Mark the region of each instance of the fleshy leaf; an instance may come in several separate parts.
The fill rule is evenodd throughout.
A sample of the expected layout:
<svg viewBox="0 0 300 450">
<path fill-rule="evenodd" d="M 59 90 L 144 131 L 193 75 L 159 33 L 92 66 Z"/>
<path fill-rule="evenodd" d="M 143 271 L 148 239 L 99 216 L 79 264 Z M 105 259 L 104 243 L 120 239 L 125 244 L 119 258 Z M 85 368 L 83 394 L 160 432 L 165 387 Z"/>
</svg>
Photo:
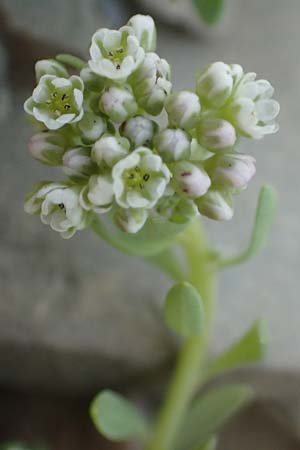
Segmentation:
<svg viewBox="0 0 300 450">
<path fill-rule="evenodd" d="M 184 449 L 187 450 L 193 450 L 206 441 L 213 434 L 229 419 L 252 400 L 254 395 L 253 389 L 250 386 L 242 384 L 229 384 L 223 386 L 217 387 L 211 390 L 194 401 L 189 412 L 188 412 L 180 433 L 176 450 Z"/>
<path fill-rule="evenodd" d="M 92 402 L 90 409 L 90 414 L 94 424 L 99 432 L 107 438 L 113 441 L 124 441 L 136 439 L 142 441 L 144 440 L 148 432 L 146 422 L 139 411 L 130 402 L 120 395 L 110 390 L 106 390 L 98 394 Z"/>
<path fill-rule="evenodd" d="M 216 450 L 217 445 L 218 441 L 217 437 L 214 435 L 211 437 L 199 446 L 196 447 L 195 450 Z"/>
<path fill-rule="evenodd" d="M 168 222 L 155 221 L 154 219 L 149 219 L 142 229 L 134 235 L 120 230 L 113 222 L 111 213 L 109 217 L 105 225 L 96 215 L 92 225 L 93 230 L 103 239 L 122 252 L 138 256 L 152 256 L 161 252 L 174 243 L 176 236 L 186 228 L 190 224 L 175 224 Z"/>
<path fill-rule="evenodd" d="M 164 315 L 165 321 L 168 327 L 182 337 L 186 338 L 193 336 L 200 335 L 202 331 L 204 322 L 204 309 L 199 292 L 190 283 L 184 282 L 179 282 L 170 289 L 167 295 L 164 308 Z"/>
<path fill-rule="evenodd" d="M 266 185 L 261 188 L 258 201 L 255 220 L 251 237 L 248 247 L 243 253 L 235 257 L 219 261 L 219 268 L 225 268 L 246 262 L 261 250 L 265 245 L 273 223 L 276 211 L 277 201 L 277 193 L 273 187 Z"/>
<path fill-rule="evenodd" d="M 204 21 L 210 25 L 211 25 L 217 22 L 220 18 L 222 14 L 224 7 L 224 0 L 192 0 L 195 7 L 200 15 L 204 20 Z"/>
<path fill-rule="evenodd" d="M 244 365 L 261 361 L 264 358 L 268 341 L 268 330 L 265 322 L 260 320 L 256 322 L 246 333 L 241 339 L 236 342 L 228 349 L 224 351 L 224 353 L 217 357 L 208 370 L 207 378 L 210 379 L 224 372 L 238 368 Z"/>
</svg>

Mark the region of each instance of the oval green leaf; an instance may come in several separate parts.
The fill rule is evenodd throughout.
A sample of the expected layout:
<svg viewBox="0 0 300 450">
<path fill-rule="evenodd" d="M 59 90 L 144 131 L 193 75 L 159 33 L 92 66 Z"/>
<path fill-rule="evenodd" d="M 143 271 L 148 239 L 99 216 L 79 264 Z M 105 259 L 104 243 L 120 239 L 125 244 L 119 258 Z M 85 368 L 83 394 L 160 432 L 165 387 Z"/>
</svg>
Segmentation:
<svg viewBox="0 0 300 450">
<path fill-rule="evenodd" d="M 107 438 L 113 441 L 124 441 L 136 439 L 142 441 L 144 440 L 148 432 L 147 427 L 147 423 L 138 410 L 130 402 L 120 395 L 110 390 L 105 390 L 100 393 L 93 401 L 90 408 L 90 414 L 93 422 L 99 432 Z"/>
<path fill-rule="evenodd" d="M 204 307 L 199 293 L 194 286 L 186 282 L 179 282 L 172 287 L 167 294 L 164 309 L 164 316 L 166 324 L 172 331 L 185 338 L 200 335 L 202 331 L 204 322 Z"/>
<path fill-rule="evenodd" d="M 192 0 L 194 5 L 197 10 L 199 14 L 204 20 L 204 21 L 210 25 L 211 25 L 217 22 L 220 18 L 223 12 L 224 6 L 224 0 Z"/>
</svg>

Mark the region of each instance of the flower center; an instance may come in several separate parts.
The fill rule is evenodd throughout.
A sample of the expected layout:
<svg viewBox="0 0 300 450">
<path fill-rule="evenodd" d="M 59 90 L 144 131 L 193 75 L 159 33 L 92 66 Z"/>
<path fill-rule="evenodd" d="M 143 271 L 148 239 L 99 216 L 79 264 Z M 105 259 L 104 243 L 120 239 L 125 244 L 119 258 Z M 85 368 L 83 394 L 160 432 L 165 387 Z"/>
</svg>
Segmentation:
<svg viewBox="0 0 300 450">
<path fill-rule="evenodd" d="M 137 190 L 137 189 L 141 191 L 145 189 L 146 185 L 146 184 L 150 178 L 150 173 L 141 169 L 138 165 L 136 167 L 125 172 L 125 177 L 127 188 L 131 190 Z"/>
<path fill-rule="evenodd" d="M 53 112 L 56 117 L 58 117 L 64 114 L 74 113 L 78 112 L 77 111 L 74 101 L 71 89 L 64 90 L 62 89 L 57 89 L 53 88 L 51 91 L 50 96 L 46 103 L 49 109 Z"/>
<path fill-rule="evenodd" d="M 123 47 L 120 47 L 113 51 L 109 51 L 107 54 L 108 59 L 110 59 L 116 67 L 117 71 L 118 70 L 121 68 L 121 64 L 125 56 L 125 52 Z"/>
</svg>

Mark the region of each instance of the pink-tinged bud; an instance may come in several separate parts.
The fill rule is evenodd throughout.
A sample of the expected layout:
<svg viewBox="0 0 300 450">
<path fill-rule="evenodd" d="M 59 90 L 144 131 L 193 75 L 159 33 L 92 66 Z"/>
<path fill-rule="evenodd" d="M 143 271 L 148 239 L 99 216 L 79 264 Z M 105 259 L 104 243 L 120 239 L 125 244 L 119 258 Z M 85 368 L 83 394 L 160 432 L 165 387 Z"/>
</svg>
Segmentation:
<svg viewBox="0 0 300 450">
<path fill-rule="evenodd" d="M 215 158 L 215 164 L 214 168 L 211 173 L 211 177 L 214 184 L 221 185 L 227 185 L 234 188 L 239 189 L 246 188 L 247 184 L 252 178 L 255 175 L 256 169 L 255 165 L 256 161 L 252 156 L 232 153 L 232 154 L 221 155 Z"/>
<path fill-rule="evenodd" d="M 184 161 L 182 161 L 174 165 L 173 173 L 174 177 L 174 182 L 179 192 L 180 192 L 191 198 L 197 198 L 203 196 L 208 190 L 211 184 L 211 181 L 208 175 L 203 168 L 194 164 Z"/>
<path fill-rule="evenodd" d="M 196 201 L 199 211 L 202 215 L 207 217 L 213 220 L 220 221 L 225 221 L 230 220 L 233 216 L 232 196 L 229 193 L 211 189 L 207 194 Z"/>
<path fill-rule="evenodd" d="M 64 154 L 63 161 L 63 169 L 66 174 L 71 177 L 76 177 L 85 178 L 92 174 L 93 164 L 91 160 L 90 152 L 87 148 L 83 148 L 79 147 L 79 148 L 70 149 Z"/>
<path fill-rule="evenodd" d="M 197 138 L 200 144 L 205 148 L 211 151 L 216 152 L 221 151 L 225 151 L 233 147 L 236 141 L 236 133 L 235 129 L 228 121 L 220 119 L 206 119 L 201 122 L 197 128 Z"/>
<path fill-rule="evenodd" d="M 192 92 L 186 91 L 181 91 L 176 93 L 171 94 L 167 99 L 165 103 L 165 107 L 168 114 L 170 126 L 175 127 L 179 127 L 188 130 L 194 128 L 198 120 L 201 109 L 200 101 L 197 95 Z"/>
<path fill-rule="evenodd" d="M 188 134 L 182 130 L 178 129 L 165 129 L 156 135 L 154 142 L 155 145 L 159 154 L 165 162 L 173 162 L 188 159 L 190 155 L 191 140 Z"/>
<path fill-rule="evenodd" d="M 62 158 L 65 150 L 66 144 L 66 140 L 62 135 L 57 132 L 51 131 L 43 132 L 34 135 L 29 139 L 28 146 L 29 152 L 33 158 L 34 158 L 45 164 L 53 166 L 58 166 L 62 164 Z"/>
</svg>

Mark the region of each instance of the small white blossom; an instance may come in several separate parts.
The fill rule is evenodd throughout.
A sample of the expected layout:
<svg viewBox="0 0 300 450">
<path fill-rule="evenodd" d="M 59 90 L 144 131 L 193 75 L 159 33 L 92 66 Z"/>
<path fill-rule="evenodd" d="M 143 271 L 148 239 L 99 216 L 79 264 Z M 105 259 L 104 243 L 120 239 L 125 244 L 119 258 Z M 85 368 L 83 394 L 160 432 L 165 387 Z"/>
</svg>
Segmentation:
<svg viewBox="0 0 300 450">
<path fill-rule="evenodd" d="M 114 122 L 120 123 L 126 120 L 136 114 L 138 109 L 138 106 L 133 95 L 130 90 L 124 87 L 111 87 L 105 92 L 104 92 L 100 99 L 99 106 L 101 111 L 107 115 Z"/>
<path fill-rule="evenodd" d="M 165 100 L 171 91 L 172 85 L 170 81 L 170 67 L 166 60 L 162 59 L 155 53 L 147 53 L 143 62 L 134 73 L 129 80 L 138 103 L 146 112 L 152 115 L 157 115 L 162 111 Z"/>
<path fill-rule="evenodd" d="M 26 112 L 34 117 L 38 121 L 43 123 L 49 130 L 55 130 L 60 128 L 67 124 L 78 122 L 83 117 L 83 92 L 84 86 L 80 77 L 72 75 L 69 79 L 57 77 L 53 75 L 43 75 L 40 80 L 32 95 L 24 104 L 24 108 Z"/>
<path fill-rule="evenodd" d="M 38 61 L 35 65 L 35 69 L 36 79 L 38 83 L 40 79 L 43 75 L 54 75 L 57 77 L 69 78 L 69 75 L 64 65 L 57 61 L 53 59 L 45 59 L 43 60 Z"/>
<path fill-rule="evenodd" d="M 230 117 L 234 124 L 242 135 L 256 139 L 260 139 L 265 135 L 274 133 L 279 129 L 278 125 L 274 120 L 279 113 L 280 109 L 279 103 L 271 98 L 275 90 L 267 80 L 255 80 L 257 74 L 249 73 L 244 76 L 238 87 L 233 100 L 228 109 L 228 117 Z"/>
<path fill-rule="evenodd" d="M 185 131 L 178 129 L 166 129 L 159 133 L 155 136 L 154 143 L 158 152 L 165 162 L 172 162 L 190 158 L 190 153 L 191 139 Z"/>
<path fill-rule="evenodd" d="M 234 146 L 236 139 L 236 132 L 234 127 L 228 121 L 221 119 L 203 119 L 199 124 L 197 128 L 197 138 L 200 144 L 205 148 L 213 152 L 226 151 Z"/>
<path fill-rule="evenodd" d="M 145 15 L 137 14 L 129 20 L 127 25 L 133 28 L 135 34 L 141 46 L 147 52 L 151 52 L 155 51 L 156 45 L 156 29 L 154 21 L 151 16 Z"/>
<path fill-rule="evenodd" d="M 255 159 L 251 156 L 237 153 L 228 153 L 230 154 L 221 155 L 214 158 L 212 163 L 214 164 L 213 169 L 211 173 L 211 177 L 214 184 L 221 185 L 227 185 L 233 188 L 240 189 L 245 188 L 250 180 L 252 179 L 255 174 L 256 170 L 255 163 L 256 163 Z"/>
<path fill-rule="evenodd" d="M 127 156 L 129 150 L 130 144 L 126 138 L 117 138 L 111 135 L 105 135 L 97 141 L 94 145 L 92 149 L 92 159 L 100 166 L 104 163 L 109 167 L 113 167 L 119 160 Z"/>
<path fill-rule="evenodd" d="M 171 173 L 160 157 L 152 153 L 152 151 L 145 147 L 140 147 L 134 151 L 125 158 L 120 160 L 114 167 L 112 172 L 113 182 L 113 188 L 116 201 L 122 208 L 144 208 L 148 209 L 152 208 L 163 195 L 171 177 Z"/>
<path fill-rule="evenodd" d="M 194 128 L 199 118 L 201 107 L 199 99 L 197 95 L 191 92 L 187 91 L 180 91 L 180 92 L 171 94 L 167 99 L 165 103 L 165 107 L 168 114 L 170 126 L 175 127 L 179 127 L 188 130 Z"/>
<path fill-rule="evenodd" d="M 174 185 L 177 191 L 186 195 L 191 198 L 198 198 L 204 195 L 208 190 L 211 184 L 211 180 L 206 172 L 200 165 L 196 165 L 186 161 L 182 161 L 173 165 L 175 166 L 171 169 L 174 176 Z"/>
<path fill-rule="evenodd" d="M 62 164 L 62 160 L 67 144 L 65 137 L 57 132 L 51 131 L 47 131 L 45 132 L 37 133 L 30 138 L 28 144 L 29 151 L 32 157 L 36 159 L 45 164 L 54 166 L 58 166 Z"/>
<path fill-rule="evenodd" d="M 108 173 L 103 175 L 92 175 L 89 179 L 88 183 L 82 190 L 80 194 L 80 203 L 83 208 L 88 211 L 92 210 L 98 213 L 105 213 L 111 208 L 114 195 L 113 193 L 112 180 L 111 176 Z"/>
<path fill-rule="evenodd" d="M 210 189 L 207 194 L 196 201 L 199 211 L 202 215 L 207 217 L 213 220 L 221 221 L 225 221 L 230 220 L 233 216 L 233 212 L 232 199 L 231 195 L 226 191 L 222 191 Z"/>
<path fill-rule="evenodd" d="M 70 177 L 81 178 L 85 178 L 92 174 L 93 168 L 93 164 L 90 155 L 91 151 L 87 148 L 81 147 L 70 149 L 66 151 L 63 157 L 63 169 L 64 173 Z"/>
<path fill-rule="evenodd" d="M 114 218 L 117 225 L 124 231 L 129 233 L 134 234 L 141 230 L 147 220 L 149 214 L 148 210 L 141 208 L 142 209 L 137 208 L 133 209 L 119 209 L 116 213 Z"/>
<path fill-rule="evenodd" d="M 86 227 L 88 222 L 88 215 L 82 208 L 79 203 L 79 197 L 80 187 L 61 183 L 41 183 L 36 188 L 27 198 L 24 208 L 27 213 L 32 214 L 40 214 L 41 221 L 45 224 L 50 225 L 52 229 L 60 233 L 63 238 L 71 238 L 77 230 L 80 230 Z"/>
<path fill-rule="evenodd" d="M 128 138 L 133 144 L 135 148 L 143 145 L 149 142 L 151 142 L 154 134 L 155 125 L 153 121 L 145 117 L 141 116 L 137 116 L 130 119 L 123 124 L 121 130 L 122 134 Z"/>
<path fill-rule="evenodd" d="M 103 135 L 106 130 L 106 123 L 104 119 L 100 116 L 90 112 L 86 112 L 82 120 L 78 124 L 78 128 L 82 137 L 88 141 L 93 142 L 99 139 Z"/>
<path fill-rule="evenodd" d="M 103 77 L 120 82 L 124 82 L 137 68 L 143 60 L 145 54 L 144 50 L 140 45 L 138 38 L 134 34 L 134 30 L 130 27 L 126 26 L 118 30 L 111 30 L 104 28 L 99 30 L 93 35 L 90 50 L 91 59 L 89 62 L 90 69 L 95 73 Z"/>
<path fill-rule="evenodd" d="M 234 87 L 240 79 L 243 74 L 243 70 L 242 67 L 236 64 L 229 65 L 222 62 L 215 62 L 203 70 L 197 77 L 197 85 L 196 90 L 202 104 L 206 107 L 211 107 L 218 108 L 222 107 L 229 98 L 232 93 Z"/>
</svg>

